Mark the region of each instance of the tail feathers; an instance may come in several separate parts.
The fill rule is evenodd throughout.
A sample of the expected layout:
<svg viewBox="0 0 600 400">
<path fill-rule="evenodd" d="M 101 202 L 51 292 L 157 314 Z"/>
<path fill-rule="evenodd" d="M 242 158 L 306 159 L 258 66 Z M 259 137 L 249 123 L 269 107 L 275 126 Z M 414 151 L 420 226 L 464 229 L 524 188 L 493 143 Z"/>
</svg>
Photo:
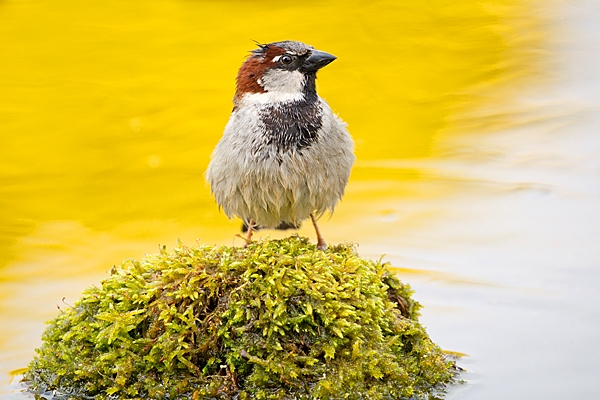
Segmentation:
<svg viewBox="0 0 600 400">
<path fill-rule="evenodd" d="M 302 223 L 294 224 L 290 222 L 281 222 L 275 229 L 279 230 L 298 229 L 300 228 L 301 224 Z M 242 232 L 245 232 L 244 233 L 248 231 L 248 227 L 246 223 L 244 222 L 242 226 Z M 265 228 L 260 226 L 256 226 L 252 228 L 254 229 L 252 230 L 257 231 Z"/>
</svg>

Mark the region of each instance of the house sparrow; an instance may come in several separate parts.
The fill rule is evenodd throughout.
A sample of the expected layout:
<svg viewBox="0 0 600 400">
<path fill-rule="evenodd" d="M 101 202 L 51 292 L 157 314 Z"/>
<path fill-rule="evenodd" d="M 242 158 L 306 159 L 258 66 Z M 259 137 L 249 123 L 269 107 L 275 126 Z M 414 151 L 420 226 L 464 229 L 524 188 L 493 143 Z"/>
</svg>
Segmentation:
<svg viewBox="0 0 600 400">
<path fill-rule="evenodd" d="M 283 41 L 262 45 L 255 49 L 239 69 L 233 110 L 220 141 L 213 152 L 206 176 L 216 201 L 229 218 L 240 217 L 248 227 L 247 244 L 255 227 L 274 228 L 281 226 L 298 226 L 304 220 L 310 218 L 315 227 L 319 250 L 327 247 L 319 231 L 316 221 L 326 210 L 332 211 L 344 192 L 354 160 L 352 140 L 343 121 L 333 113 L 328 104 L 316 94 L 316 71 L 332 62 L 337 57 L 296 41 Z"/>
</svg>

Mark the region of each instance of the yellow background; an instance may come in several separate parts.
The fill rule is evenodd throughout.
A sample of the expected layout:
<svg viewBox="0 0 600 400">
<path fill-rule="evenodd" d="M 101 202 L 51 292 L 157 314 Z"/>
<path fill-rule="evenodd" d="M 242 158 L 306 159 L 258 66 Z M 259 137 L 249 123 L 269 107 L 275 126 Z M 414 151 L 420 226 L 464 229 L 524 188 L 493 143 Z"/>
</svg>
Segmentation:
<svg viewBox="0 0 600 400">
<path fill-rule="evenodd" d="M 120 255 L 136 256 L 151 243 L 173 243 L 179 237 L 187 243 L 197 238 L 206 243 L 231 243 L 240 223 L 228 221 L 212 201 L 203 176 L 211 151 L 218 140 L 230 113 L 236 72 L 256 40 L 264 43 L 289 39 L 302 41 L 338 56 L 337 60 L 318 74 L 318 92 L 347 123 L 356 143 L 357 161 L 346 196 L 330 223 L 350 224 L 375 196 L 408 195 L 401 182 L 421 178 L 420 170 L 398 166 L 397 160 L 432 156 L 436 135 L 448 126 L 452 116 L 483 101 L 477 94 L 477 87 L 509 83 L 529 68 L 534 59 L 521 49 L 541 39 L 526 1 L 460 1 L 438 0 L 425 2 L 367 1 L 306 2 L 252 1 L 161 1 L 127 2 L 110 0 L 90 3 L 38 1 L 7 1 L 0 3 L 0 202 L 0 266 L 34 255 L 47 239 L 67 247 L 86 240 L 99 253 L 109 250 L 107 262 L 116 263 L 110 248 L 124 247 Z M 334 241 L 360 239 L 332 228 Z M 327 239 L 326 222 L 322 228 Z"/>
</svg>

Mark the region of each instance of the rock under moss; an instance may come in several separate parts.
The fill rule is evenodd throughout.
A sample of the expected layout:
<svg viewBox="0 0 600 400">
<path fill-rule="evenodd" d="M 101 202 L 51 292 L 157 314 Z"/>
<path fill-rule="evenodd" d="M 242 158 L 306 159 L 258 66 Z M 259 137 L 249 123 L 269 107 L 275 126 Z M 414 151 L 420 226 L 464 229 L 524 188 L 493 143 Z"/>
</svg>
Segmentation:
<svg viewBox="0 0 600 400">
<path fill-rule="evenodd" d="M 420 305 L 411 298 L 411 289 L 385 270 L 385 265 L 358 257 L 352 245 L 339 245 L 322 252 L 303 238 L 292 237 L 282 240 L 266 240 L 250 244 L 247 249 L 236 247 L 177 247 L 170 254 L 165 248 L 139 262 L 130 260 L 115 268 L 101 286 L 88 289 L 73 307 L 64 309 L 49 325 L 43 335 L 43 342 L 25 377 L 37 393 L 52 392 L 63 398 L 88 398 L 105 399 L 128 398 L 177 399 L 388 399 L 424 397 L 454 377 L 454 365 L 431 340 L 417 319 Z"/>
</svg>

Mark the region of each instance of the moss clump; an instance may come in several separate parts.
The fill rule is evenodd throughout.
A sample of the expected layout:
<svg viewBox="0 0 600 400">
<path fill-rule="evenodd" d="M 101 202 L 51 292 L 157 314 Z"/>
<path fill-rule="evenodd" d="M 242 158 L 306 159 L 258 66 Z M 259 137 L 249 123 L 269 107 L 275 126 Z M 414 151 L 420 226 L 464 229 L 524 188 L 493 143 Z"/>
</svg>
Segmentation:
<svg viewBox="0 0 600 400">
<path fill-rule="evenodd" d="M 159 254 L 148 256 L 141 262 L 131 260 L 116 268 L 101 286 L 88 289 L 74 307 L 65 309 L 49 325 L 43 335 L 43 344 L 29 367 L 26 378 L 38 393 L 51 391 L 69 398 L 92 397 L 98 399 L 135 398 L 172 399 L 381 399 L 426 396 L 435 387 L 452 380 L 453 364 L 431 340 L 417 320 L 419 306 L 411 297 L 411 290 L 386 271 L 384 264 L 359 258 L 351 245 L 339 245 L 320 252 L 304 238 L 293 237 L 283 240 L 267 240 L 251 244 L 248 248 L 224 247 L 176 248 L 171 254 L 163 248 Z"/>
</svg>

